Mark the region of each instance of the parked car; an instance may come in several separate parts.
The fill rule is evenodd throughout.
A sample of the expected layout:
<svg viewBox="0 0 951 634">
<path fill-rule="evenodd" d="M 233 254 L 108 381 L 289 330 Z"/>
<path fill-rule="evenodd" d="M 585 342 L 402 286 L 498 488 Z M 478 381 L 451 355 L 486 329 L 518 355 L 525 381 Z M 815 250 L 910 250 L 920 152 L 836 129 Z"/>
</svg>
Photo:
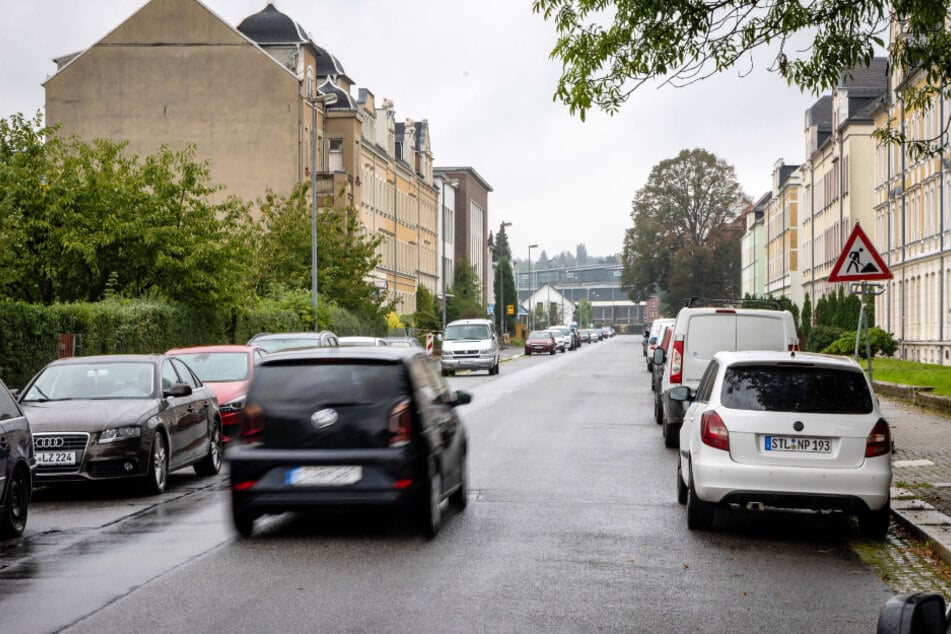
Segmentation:
<svg viewBox="0 0 951 634">
<path fill-rule="evenodd" d="M 710 529 L 715 508 L 737 505 L 758 511 L 769 507 L 842 511 L 858 515 L 860 530 L 868 536 L 885 537 L 890 515 L 889 495 L 891 479 L 891 434 L 866 375 L 852 358 L 797 352 L 750 351 L 744 352 L 719 352 L 710 360 L 696 391 L 683 384 L 671 390 L 675 403 L 689 402 L 681 431 L 677 479 L 678 501 L 687 505 L 687 521 L 689 529 Z"/>
<path fill-rule="evenodd" d="M 661 389 L 663 404 L 663 419 L 662 428 L 666 447 L 678 447 L 680 426 L 683 419 L 684 406 L 670 398 L 670 390 L 677 385 L 686 385 L 695 390 L 710 360 L 717 351 L 758 350 L 785 351 L 798 349 L 798 339 L 792 314 L 786 310 L 780 310 L 707 306 L 703 307 L 685 307 L 680 310 L 674 326 L 668 360 L 664 351 L 656 355 L 652 350 L 650 358 L 666 364 Z"/>
<path fill-rule="evenodd" d="M 413 337 L 405 336 L 407 337 L 385 337 L 384 340 L 388 346 L 399 347 L 408 347 L 418 349 L 423 349 L 423 347 L 419 340 Z"/>
<path fill-rule="evenodd" d="M 222 424 L 216 396 L 179 357 L 165 355 L 134 355 L 130 354 L 67 358 L 51 362 L 33 377 L 20 396 L 20 404 L 32 427 L 37 463 L 37 483 L 46 484 L 67 481 L 137 479 L 149 493 L 160 493 L 166 488 L 168 472 L 192 465 L 201 476 L 219 473 L 222 455 Z"/>
<path fill-rule="evenodd" d="M 21 535 L 26 527 L 30 501 L 35 481 L 36 465 L 33 440 L 29 421 L 4 383 L 0 380 L 0 537 L 13 537 Z"/>
<path fill-rule="evenodd" d="M 232 513 L 235 528 L 243 537 L 252 534 L 254 520 L 263 514 L 319 507 L 395 507 L 409 511 L 427 535 L 435 535 L 442 523 L 442 501 L 447 498 L 458 510 L 466 508 L 468 492 L 468 442 L 465 428 L 455 409 L 471 400 L 466 392 L 451 390 L 424 352 L 412 348 L 367 347 L 338 349 L 314 349 L 270 355 L 260 362 L 249 389 L 244 439 L 229 452 Z"/>
<path fill-rule="evenodd" d="M 246 344 L 260 347 L 269 353 L 298 348 L 323 347 L 339 347 L 338 337 L 333 333 L 328 331 L 319 332 L 260 333 L 252 337 Z"/>
<path fill-rule="evenodd" d="M 494 322 L 486 319 L 464 319 L 448 323 L 442 337 L 442 346 L 440 360 L 443 377 L 453 374 L 458 370 L 488 370 L 489 375 L 497 375 L 499 371 L 499 363 L 500 355 Z"/>
<path fill-rule="evenodd" d="M 664 350 L 663 361 L 653 364 L 651 376 L 651 384 L 654 397 L 654 413 L 656 424 L 663 424 L 663 396 L 662 389 L 663 377 L 666 366 L 666 360 L 668 356 L 670 341 L 672 337 L 673 328 L 673 324 L 665 324 L 661 329 L 660 341 L 655 348 Z"/>
<path fill-rule="evenodd" d="M 342 347 L 352 347 L 361 346 L 380 347 L 389 345 L 383 338 L 366 336 L 345 336 L 341 337 L 338 337 L 338 344 Z"/>
<path fill-rule="evenodd" d="M 574 324 L 570 326 L 570 330 L 573 338 L 573 344 L 575 349 L 579 349 L 583 342 L 579 328 Z"/>
<path fill-rule="evenodd" d="M 660 340 L 662 330 L 665 326 L 669 326 L 674 324 L 676 320 L 671 318 L 663 318 L 654 320 L 648 342 L 647 368 L 648 372 L 653 372 L 654 359 L 653 352 Z"/>
<path fill-rule="evenodd" d="M 583 343 L 591 343 L 591 331 L 587 329 L 581 329 L 580 331 L 581 339 Z"/>
<path fill-rule="evenodd" d="M 534 353 L 547 353 L 551 355 L 555 355 L 557 345 L 554 334 L 550 331 L 546 330 L 540 331 L 531 331 L 525 341 L 525 354 L 530 355 Z"/>
<path fill-rule="evenodd" d="M 643 331 L 643 338 L 642 342 L 643 356 L 647 358 L 648 352 L 648 345 L 652 324 L 649 322 L 644 324 Z"/>
<path fill-rule="evenodd" d="M 558 349 L 562 352 L 573 350 L 573 343 L 570 329 L 566 326 L 553 326 L 547 329 L 554 334 L 556 339 Z"/>
<path fill-rule="evenodd" d="M 256 362 L 266 354 L 263 348 L 255 346 L 233 345 L 214 345 L 172 349 L 165 352 L 183 360 L 205 385 L 215 393 L 221 417 L 222 437 L 223 444 L 227 444 L 237 437 L 240 431 L 241 418 L 240 414 L 245 407 L 247 391 Z"/>
</svg>

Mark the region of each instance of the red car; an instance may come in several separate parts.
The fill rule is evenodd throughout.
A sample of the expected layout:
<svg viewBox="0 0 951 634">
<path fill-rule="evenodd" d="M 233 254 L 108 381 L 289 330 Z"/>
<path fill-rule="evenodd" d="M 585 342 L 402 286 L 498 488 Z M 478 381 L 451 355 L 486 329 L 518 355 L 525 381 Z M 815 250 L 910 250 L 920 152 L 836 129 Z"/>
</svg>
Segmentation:
<svg viewBox="0 0 951 634">
<path fill-rule="evenodd" d="M 247 391 L 253 372 L 255 362 L 267 354 L 263 349 L 257 346 L 241 345 L 211 345 L 168 350 L 167 354 L 177 356 L 182 359 L 215 394 L 219 403 L 222 422 L 222 441 L 226 443 L 238 437 L 241 424 L 241 413 L 245 406 Z"/>
<path fill-rule="evenodd" d="M 541 353 L 546 352 L 554 356 L 556 349 L 556 342 L 554 335 L 551 331 L 544 330 L 542 331 L 531 331 L 525 341 L 525 354 L 530 355 L 534 353 Z"/>
</svg>

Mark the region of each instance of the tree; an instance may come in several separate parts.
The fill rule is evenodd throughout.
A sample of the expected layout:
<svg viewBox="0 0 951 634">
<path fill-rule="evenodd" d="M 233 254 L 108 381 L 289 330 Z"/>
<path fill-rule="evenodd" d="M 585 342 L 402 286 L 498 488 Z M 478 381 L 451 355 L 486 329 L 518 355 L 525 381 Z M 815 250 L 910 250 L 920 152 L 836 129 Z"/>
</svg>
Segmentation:
<svg viewBox="0 0 951 634">
<path fill-rule="evenodd" d="M 57 136 L 57 127 L 44 127 L 38 114 L 32 121 L 17 115 L 0 122 L 0 289 L 0 295 L 30 302 L 97 301 L 109 294 L 138 296 L 146 294 L 189 304 L 236 305 L 247 298 L 250 278 L 249 215 L 246 206 L 234 197 L 214 204 L 211 200 L 222 188 L 211 183 L 208 162 L 196 162 L 194 146 L 175 153 L 165 147 L 144 159 L 128 155 L 125 144 L 100 139 L 91 143 Z"/>
<path fill-rule="evenodd" d="M 440 330 L 441 326 L 441 317 L 437 300 L 435 296 L 422 284 L 418 286 L 416 296 L 416 311 L 414 314 L 414 324 L 418 329 L 425 330 Z"/>
<path fill-rule="evenodd" d="M 512 255 L 511 248 L 506 231 L 506 227 L 503 222 L 500 226 L 498 233 L 495 237 L 493 256 L 496 261 L 503 260 L 512 260 Z"/>
<path fill-rule="evenodd" d="M 808 340 L 813 325 L 812 320 L 813 320 L 811 299 L 809 293 L 805 293 L 803 305 L 801 313 L 801 331 L 806 340 Z"/>
<path fill-rule="evenodd" d="M 586 245 L 580 242 L 576 247 L 576 259 L 577 265 L 582 266 L 588 264 L 589 257 L 586 249 Z"/>
<path fill-rule="evenodd" d="M 329 199 L 323 202 L 317 216 L 317 272 L 318 292 L 341 307 L 361 316 L 382 315 L 392 307 L 384 305 L 384 298 L 377 287 L 368 280 L 379 259 L 375 252 L 381 238 L 368 237 L 352 209 L 333 207 Z M 257 232 L 268 237 L 259 242 L 258 293 L 268 293 L 274 289 L 291 288 L 310 289 L 312 270 L 312 209 L 309 197 L 309 183 L 297 184 L 288 197 L 278 196 L 271 192 L 258 202 L 261 219 Z"/>
<path fill-rule="evenodd" d="M 739 242 L 744 229 L 740 213 L 750 202 L 739 184 L 733 167 L 704 149 L 682 150 L 678 156 L 655 165 L 645 186 L 636 192 L 632 205 L 633 228 L 626 232 L 622 260 L 621 286 L 633 300 L 640 299 L 656 288 L 666 290 L 671 303 L 665 302 L 664 313 L 675 314 L 683 296 L 736 296 L 740 292 L 738 286 L 740 261 Z"/>
<path fill-rule="evenodd" d="M 452 295 L 448 299 L 446 308 L 448 321 L 463 318 L 477 318 L 485 316 L 485 310 L 481 302 L 481 288 L 476 267 L 463 257 L 456 264 L 453 287 L 447 290 L 447 295 Z"/>
<path fill-rule="evenodd" d="M 613 115 L 636 90 L 647 83 L 681 87 L 733 68 L 745 75 L 752 71 L 756 49 L 765 49 L 774 57 L 768 69 L 805 91 L 819 93 L 836 87 L 844 69 L 868 66 L 877 50 L 888 48 L 891 69 L 913 69 L 923 75 L 925 83 L 909 82 L 900 88 L 901 97 L 912 111 L 923 109 L 940 93 L 951 94 L 951 34 L 945 26 L 948 15 L 948 3 L 911 0 L 817 0 L 813 2 L 778 2 L 774 0 L 734 0 L 730 2 L 701 2 L 686 0 L 662 3 L 651 0 L 533 0 L 533 11 L 554 22 L 559 36 L 550 56 L 561 61 L 563 70 L 554 95 L 582 119 L 593 106 Z M 938 152 L 942 134 L 912 145 L 913 152 Z M 894 122 L 880 136 L 903 142 L 908 140 Z M 901 37 L 893 38 L 887 48 L 883 35 L 892 25 L 901 29 Z M 804 48 L 791 43 L 798 36 L 808 37 L 812 45 Z"/>
<path fill-rule="evenodd" d="M 496 261 L 494 284 L 494 308 L 497 322 L 500 326 L 500 332 L 514 332 L 515 315 L 509 316 L 504 305 L 511 304 L 517 306 L 518 302 L 517 290 L 511 264 L 507 257 Z M 504 329 L 498 315 L 503 315 Z M 499 234 L 500 239 L 503 235 L 504 227 Z M 497 248 L 501 243 L 501 239 L 497 244 Z"/>
</svg>

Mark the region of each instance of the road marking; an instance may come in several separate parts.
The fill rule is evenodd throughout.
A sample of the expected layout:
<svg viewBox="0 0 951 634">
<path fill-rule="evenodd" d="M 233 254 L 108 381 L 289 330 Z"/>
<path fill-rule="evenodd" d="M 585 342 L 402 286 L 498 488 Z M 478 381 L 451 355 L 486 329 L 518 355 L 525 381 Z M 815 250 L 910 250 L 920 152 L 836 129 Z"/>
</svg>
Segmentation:
<svg viewBox="0 0 951 634">
<path fill-rule="evenodd" d="M 933 466 L 935 463 L 930 460 L 926 459 L 918 459 L 916 460 L 901 460 L 893 461 L 892 466 L 900 468 L 909 467 L 914 467 Z"/>
</svg>

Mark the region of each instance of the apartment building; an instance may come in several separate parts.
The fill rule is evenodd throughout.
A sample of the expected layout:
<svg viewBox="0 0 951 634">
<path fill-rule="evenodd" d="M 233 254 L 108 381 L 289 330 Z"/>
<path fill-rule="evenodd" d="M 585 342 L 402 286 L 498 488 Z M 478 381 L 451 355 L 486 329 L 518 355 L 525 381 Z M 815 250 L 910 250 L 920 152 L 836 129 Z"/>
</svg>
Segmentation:
<svg viewBox="0 0 951 634">
<path fill-rule="evenodd" d="M 89 139 L 100 137 L 128 141 L 128 152 L 145 156 L 165 145 L 177 150 L 194 143 L 199 160 L 210 159 L 212 181 L 226 186 L 221 196 L 235 195 L 252 203 L 270 191 L 286 196 L 299 182 L 315 182 L 318 200 L 353 208 L 368 235 L 382 237 L 374 280 L 404 314 L 415 312 L 416 287 L 422 283 L 435 292 L 439 279 L 437 203 L 439 193 L 434 182 L 429 121 L 397 120 L 393 103 L 386 98 L 378 105 L 371 90 L 356 87 L 337 58 L 313 41 L 302 26 L 271 4 L 232 27 L 198 0 L 152 0 L 88 49 L 57 59 L 58 71 L 45 83 L 47 121 L 61 124 L 63 133 Z"/>
<path fill-rule="evenodd" d="M 894 277 L 884 283 L 885 291 L 875 299 L 876 324 L 893 333 L 900 343 L 899 356 L 904 359 L 946 365 L 951 363 L 951 233 L 951 164 L 948 158 L 949 135 L 946 123 L 951 112 L 951 100 L 937 96 L 926 109 L 913 111 L 906 108 L 898 92 L 907 85 L 922 85 L 925 80 L 923 73 L 917 72 L 906 76 L 893 70 L 886 96 L 874 113 L 875 124 L 882 127 L 891 118 L 911 140 L 933 140 L 943 149 L 939 156 L 916 156 L 905 146 L 876 143 L 873 153 L 874 242 Z"/>
<path fill-rule="evenodd" d="M 764 217 L 765 263 L 765 290 L 767 295 L 775 297 L 787 297 L 795 303 L 802 304 L 802 289 L 798 258 L 799 210 L 802 187 L 800 165 L 786 165 L 781 159 L 774 164 L 773 175 L 773 185 L 770 198 L 765 204 Z"/>
<path fill-rule="evenodd" d="M 875 217 L 873 209 L 873 170 L 874 142 L 871 135 L 875 128 L 874 112 L 887 86 L 887 58 L 875 58 L 868 67 L 856 68 L 844 74 L 832 94 L 821 97 L 805 114 L 806 160 L 802 166 L 803 196 L 800 257 L 803 287 L 814 302 L 820 297 L 838 291 L 839 283 L 829 283 L 828 278 L 854 225 L 860 224 L 870 231 Z"/>
<path fill-rule="evenodd" d="M 746 230 L 741 239 L 741 296 L 763 297 L 766 292 L 765 267 L 765 258 L 759 255 L 765 248 L 765 210 L 772 197 L 772 192 L 766 192 L 745 212 Z"/>
</svg>

